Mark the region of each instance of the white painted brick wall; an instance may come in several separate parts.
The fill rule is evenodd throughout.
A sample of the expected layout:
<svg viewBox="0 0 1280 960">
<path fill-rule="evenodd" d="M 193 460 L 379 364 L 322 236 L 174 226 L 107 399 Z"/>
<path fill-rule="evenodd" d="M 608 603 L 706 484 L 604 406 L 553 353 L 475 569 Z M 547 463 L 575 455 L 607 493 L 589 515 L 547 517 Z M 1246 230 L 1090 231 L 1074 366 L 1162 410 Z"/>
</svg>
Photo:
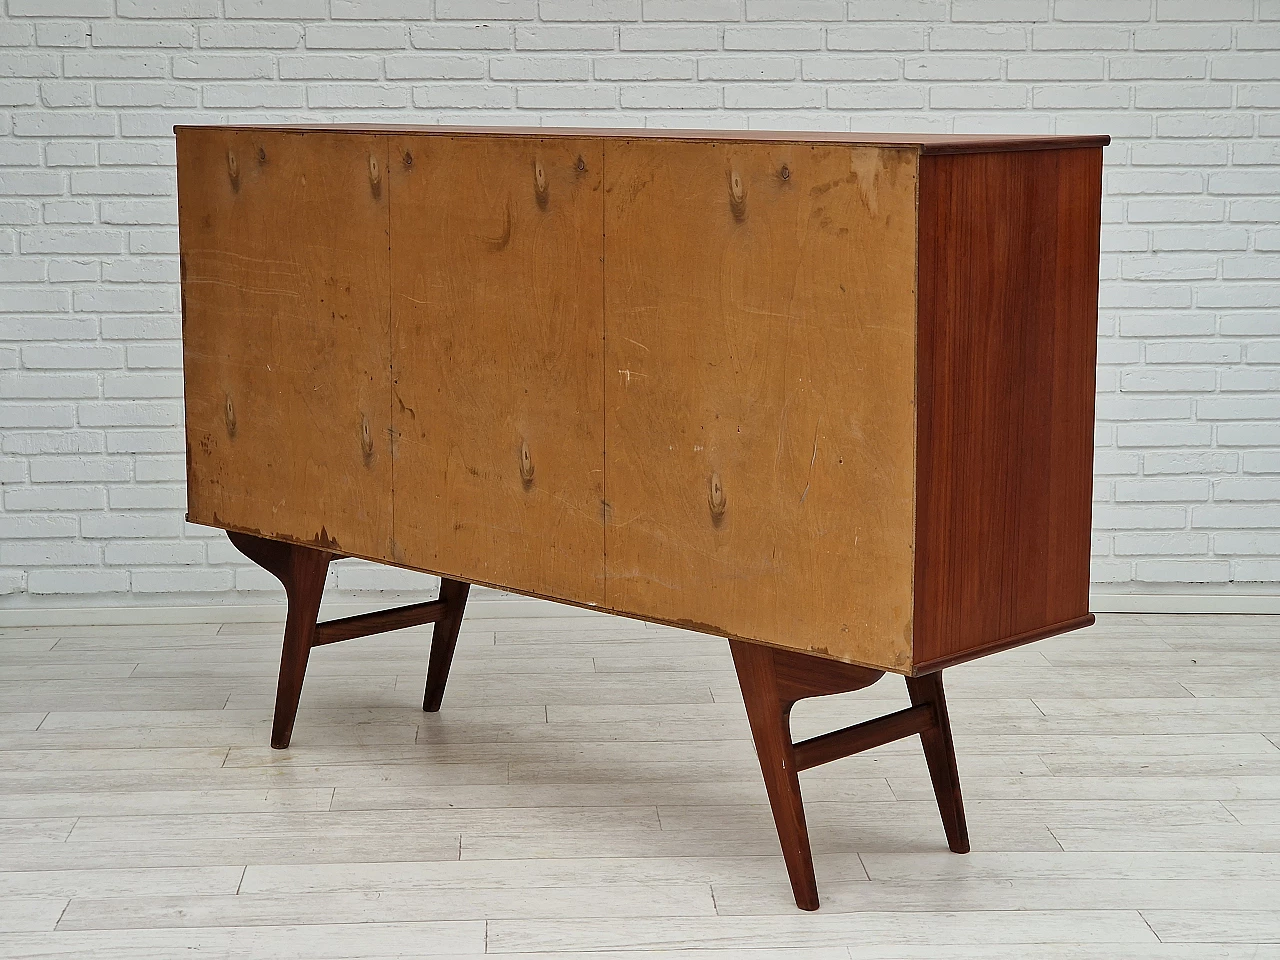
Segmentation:
<svg viewBox="0 0 1280 960">
<path fill-rule="evenodd" d="M 244 563 L 219 533 L 184 524 L 172 123 L 325 120 L 1026 132 L 1109 132 L 1102 265 L 1094 578 L 1112 589 L 1275 590 L 1280 564 L 1280 0 L 433 0 L 8 0 L 0 21 L 0 432 L 0 605 L 57 605 L 92 594 L 96 602 L 161 602 L 155 594 L 177 592 L 222 600 L 275 586 L 268 576 Z M 421 584 L 404 572 L 344 562 L 332 574 L 339 589 L 362 590 Z"/>
</svg>

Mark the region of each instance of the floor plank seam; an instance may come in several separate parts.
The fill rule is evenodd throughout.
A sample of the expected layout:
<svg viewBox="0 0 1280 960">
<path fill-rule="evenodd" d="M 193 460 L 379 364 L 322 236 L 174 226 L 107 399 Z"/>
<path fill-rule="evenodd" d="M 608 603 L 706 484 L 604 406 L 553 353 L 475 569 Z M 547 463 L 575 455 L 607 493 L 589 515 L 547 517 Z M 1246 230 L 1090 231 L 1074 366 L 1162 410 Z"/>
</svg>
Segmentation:
<svg viewBox="0 0 1280 960">
<path fill-rule="evenodd" d="M 1164 943 L 1164 941 L 1145 915 L 1145 911 L 1139 910 L 1137 912 L 1158 943 Z"/>
<path fill-rule="evenodd" d="M 1244 827 L 1244 823 L 1235 814 L 1227 803 L 1220 800 L 1219 802 L 1223 809 L 1233 822 Z"/>
<path fill-rule="evenodd" d="M 71 898 L 67 898 L 67 900 L 59 914 L 57 921 L 54 924 L 54 930 L 57 930 L 66 914 L 71 904 Z"/>
<path fill-rule="evenodd" d="M 1057 836 L 1052 827 L 1053 826 L 1046 825 L 1046 830 L 1055 843 L 1058 847 L 1060 852 L 1066 852 L 1066 849 L 1063 845 L 1061 839 Z"/>
<path fill-rule="evenodd" d="M 862 870 L 866 880 L 871 883 L 872 879 L 869 870 L 861 853 L 857 853 L 856 856 L 860 867 Z"/>
</svg>

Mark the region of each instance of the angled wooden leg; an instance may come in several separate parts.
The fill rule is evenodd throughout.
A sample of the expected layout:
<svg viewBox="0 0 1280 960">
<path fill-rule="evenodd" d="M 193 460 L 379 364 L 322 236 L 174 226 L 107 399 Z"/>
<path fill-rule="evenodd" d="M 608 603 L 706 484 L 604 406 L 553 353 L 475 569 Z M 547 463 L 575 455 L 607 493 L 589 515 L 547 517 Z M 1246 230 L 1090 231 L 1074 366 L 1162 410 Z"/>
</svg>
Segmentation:
<svg viewBox="0 0 1280 960">
<path fill-rule="evenodd" d="M 323 587 L 329 563 L 341 556 L 305 546 L 229 531 L 228 537 L 239 551 L 279 579 L 287 592 L 288 607 L 271 745 L 278 750 L 289 746 L 311 648 L 427 623 L 435 623 L 423 710 L 436 711 L 440 706 L 469 592 L 469 583 L 442 578 L 439 599 L 317 623 Z"/>
<path fill-rule="evenodd" d="M 930 728 L 921 732 L 921 740 L 949 847 L 955 853 L 969 853 L 970 847 L 952 736 L 943 688 L 941 671 L 915 678 L 906 677 L 906 683 L 913 706 L 929 705 L 933 712 L 933 721 Z"/>
<path fill-rule="evenodd" d="M 273 749 L 285 749 L 289 744 L 297 711 L 310 650 L 315 638 L 318 613 L 327 570 L 333 555 L 320 550 L 229 531 L 227 536 L 239 551 L 278 578 L 286 590 L 288 607 L 271 742 Z"/>
<path fill-rule="evenodd" d="M 440 708 L 454 653 L 469 591 L 469 583 L 441 577 L 439 598 L 445 605 L 442 618 L 436 621 L 433 631 L 423 708 L 427 712 L 437 712 Z"/>
<path fill-rule="evenodd" d="M 968 853 L 969 844 L 952 739 L 940 672 L 906 680 L 913 706 L 794 744 L 790 738 L 789 713 L 797 700 L 861 689 L 877 681 L 884 672 L 798 652 L 729 640 L 759 760 L 797 905 L 809 911 L 819 907 L 813 862 L 798 777 L 800 771 L 914 735 L 920 734 L 950 849 L 958 853 Z"/>
<path fill-rule="evenodd" d="M 805 910 L 816 910 L 819 905 L 816 880 L 789 726 L 790 704 L 785 702 L 779 693 L 772 650 L 763 646 L 731 640 L 730 645 L 759 761 L 797 906 Z"/>
<path fill-rule="evenodd" d="M 884 672 L 745 642 L 729 641 L 756 749 L 797 906 L 806 910 L 817 910 L 819 901 L 810 845 L 797 772 L 801 769 L 788 727 L 790 710 L 798 699 L 859 689 L 877 681 Z"/>
</svg>

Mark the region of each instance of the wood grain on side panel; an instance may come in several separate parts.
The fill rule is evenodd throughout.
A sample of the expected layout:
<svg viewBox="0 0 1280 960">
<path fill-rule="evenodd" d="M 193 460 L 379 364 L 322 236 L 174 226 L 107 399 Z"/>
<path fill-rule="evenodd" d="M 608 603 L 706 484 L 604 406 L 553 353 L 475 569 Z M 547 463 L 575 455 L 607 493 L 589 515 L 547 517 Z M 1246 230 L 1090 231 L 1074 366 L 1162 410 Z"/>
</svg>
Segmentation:
<svg viewBox="0 0 1280 960">
<path fill-rule="evenodd" d="M 188 471 L 188 516 L 191 521 L 307 543 L 332 552 L 384 557 L 391 532 L 389 275 L 386 139 L 371 135 L 202 129 L 178 133 L 179 204 Z"/>
<path fill-rule="evenodd" d="M 607 545 L 608 609 L 878 667 L 905 670 L 910 666 L 914 393 L 916 151 L 827 145 L 609 140 L 606 148 L 606 297 Z"/>
<path fill-rule="evenodd" d="M 461 579 L 584 603 L 604 601 L 602 149 L 598 140 L 456 137 L 424 135 L 391 139 L 393 364 L 395 387 L 394 537 L 396 562 Z"/>
<path fill-rule="evenodd" d="M 1088 597 L 1102 150 L 1083 149 L 922 157 L 920 180 L 917 532 L 914 664 L 917 673 L 1082 623 L 1088 616 Z"/>
</svg>

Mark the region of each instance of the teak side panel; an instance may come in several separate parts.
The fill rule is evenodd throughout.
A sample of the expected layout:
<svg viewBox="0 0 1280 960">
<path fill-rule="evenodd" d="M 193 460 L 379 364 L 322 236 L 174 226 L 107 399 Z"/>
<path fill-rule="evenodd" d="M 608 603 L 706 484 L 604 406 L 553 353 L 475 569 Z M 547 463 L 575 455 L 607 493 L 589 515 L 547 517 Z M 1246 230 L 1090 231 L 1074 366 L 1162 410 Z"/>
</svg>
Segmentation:
<svg viewBox="0 0 1280 960">
<path fill-rule="evenodd" d="M 921 160 L 920 188 L 919 397 L 914 661 L 917 669 L 945 664 L 1019 636 L 1088 615 L 1088 599 L 1101 181 L 1101 149 L 926 157 Z"/>
<path fill-rule="evenodd" d="M 823 145 L 614 141 L 605 143 L 606 300 L 607 607 L 868 665 L 904 670 L 910 667 L 913 514 L 916 152 L 908 150 Z"/>
<path fill-rule="evenodd" d="M 178 136 L 178 153 L 189 520 L 375 557 L 384 555 L 391 532 L 389 263 L 385 138 L 369 135 L 188 129 Z"/>
<path fill-rule="evenodd" d="M 391 139 L 394 426 L 394 561 L 454 577 L 585 603 L 604 602 L 604 535 L 602 151 L 599 141 L 559 139 L 421 136 Z"/>
</svg>

